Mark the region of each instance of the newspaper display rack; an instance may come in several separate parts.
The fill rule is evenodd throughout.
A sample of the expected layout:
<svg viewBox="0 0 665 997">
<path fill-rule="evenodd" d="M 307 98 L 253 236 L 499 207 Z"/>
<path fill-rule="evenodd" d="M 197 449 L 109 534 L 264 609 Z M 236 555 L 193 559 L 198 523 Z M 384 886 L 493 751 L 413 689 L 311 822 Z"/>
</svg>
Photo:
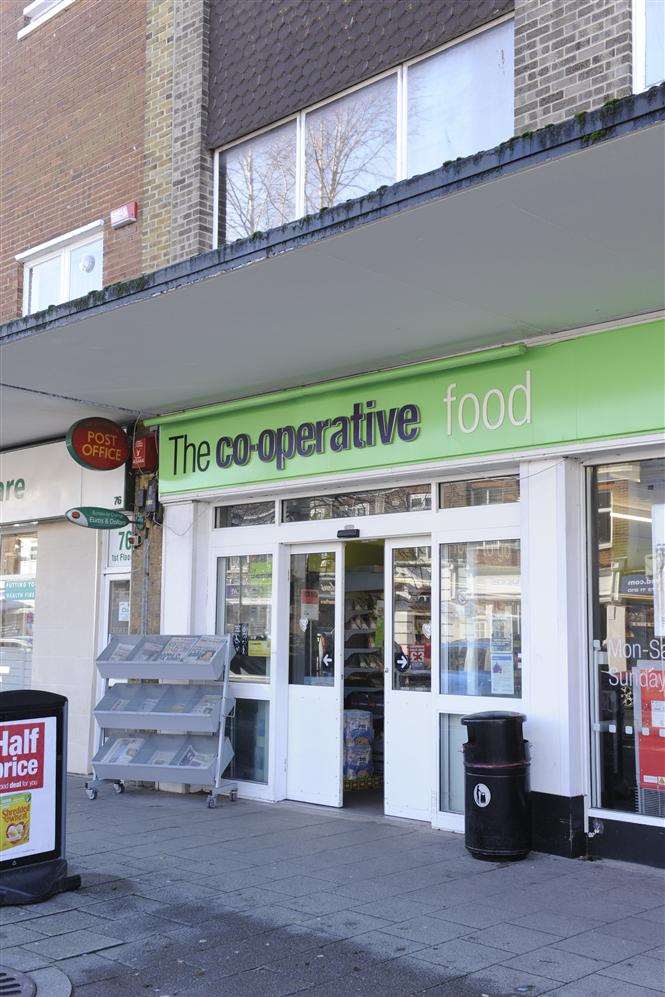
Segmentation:
<svg viewBox="0 0 665 997">
<path fill-rule="evenodd" d="M 93 760 L 94 778 L 85 783 L 86 794 L 93 801 L 102 782 L 109 781 L 117 793 L 124 792 L 126 780 L 186 784 L 211 788 L 207 801 L 208 807 L 215 807 L 218 796 L 228 794 L 233 801 L 237 798 L 237 782 L 223 777 L 234 756 L 234 750 L 226 731 L 227 720 L 235 710 L 235 698 L 229 691 L 229 667 L 231 656 L 231 639 L 229 635 L 125 635 L 113 637 L 97 660 L 97 668 L 104 681 L 103 694 L 94 711 L 100 730 L 100 745 Z"/>
</svg>

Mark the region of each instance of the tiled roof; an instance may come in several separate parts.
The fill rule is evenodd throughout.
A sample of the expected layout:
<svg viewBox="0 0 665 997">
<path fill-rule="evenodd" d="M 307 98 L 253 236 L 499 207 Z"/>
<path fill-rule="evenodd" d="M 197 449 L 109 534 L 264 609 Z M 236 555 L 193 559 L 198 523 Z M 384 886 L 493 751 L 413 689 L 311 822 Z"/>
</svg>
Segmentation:
<svg viewBox="0 0 665 997">
<path fill-rule="evenodd" d="M 210 0 L 210 96 L 208 134 L 209 145 L 212 149 L 275 121 L 454 38 L 513 9 L 514 0 Z"/>
</svg>

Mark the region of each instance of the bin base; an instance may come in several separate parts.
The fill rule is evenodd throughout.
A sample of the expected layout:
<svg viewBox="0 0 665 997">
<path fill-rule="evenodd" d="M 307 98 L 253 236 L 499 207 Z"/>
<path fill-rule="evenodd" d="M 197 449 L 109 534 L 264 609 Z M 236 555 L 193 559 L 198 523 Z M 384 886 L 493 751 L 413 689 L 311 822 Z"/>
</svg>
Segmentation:
<svg viewBox="0 0 665 997">
<path fill-rule="evenodd" d="M 473 858 L 484 861 L 499 862 L 506 862 L 524 860 L 528 855 L 531 849 L 507 852 L 489 852 L 478 849 L 472 848 L 467 845 L 466 848 Z"/>
<path fill-rule="evenodd" d="M 67 875 L 67 860 L 57 859 L 29 866 L 25 866 L 4 870 L 0 874 L 0 906 L 31 904 L 43 901 L 59 893 L 77 889 L 81 886 L 81 878 L 79 874 Z"/>
</svg>

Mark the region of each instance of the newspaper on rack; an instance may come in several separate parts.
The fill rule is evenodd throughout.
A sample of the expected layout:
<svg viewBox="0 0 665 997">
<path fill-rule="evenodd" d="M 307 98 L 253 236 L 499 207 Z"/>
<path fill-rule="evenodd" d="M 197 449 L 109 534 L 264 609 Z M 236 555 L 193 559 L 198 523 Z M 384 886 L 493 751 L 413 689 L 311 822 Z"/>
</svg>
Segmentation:
<svg viewBox="0 0 665 997">
<path fill-rule="evenodd" d="M 206 768 L 210 766 L 214 759 L 214 754 L 197 751 L 190 743 L 187 747 L 177 763 L 180 767 Z"/>
<path fill-rule="evenodd" d="M 108 751 L 102 760 L 107 764 L 120 764 L 118 765 L 130 764 L 141 749 L 144 743 L 144 738 L 117 738 L 111 745 Z"/>
</svg>

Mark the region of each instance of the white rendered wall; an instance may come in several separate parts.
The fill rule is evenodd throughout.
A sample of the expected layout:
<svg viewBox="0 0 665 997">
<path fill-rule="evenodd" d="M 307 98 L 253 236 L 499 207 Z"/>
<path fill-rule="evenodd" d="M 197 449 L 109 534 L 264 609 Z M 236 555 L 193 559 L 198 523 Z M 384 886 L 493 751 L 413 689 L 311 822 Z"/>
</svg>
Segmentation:
<svg viewBox="0 0 665 997">
<path fill-rule="evenodd" d="M 573 457 L 524 462 L 521 466 L 523 513 L 523 592 L 524 646 L 526 686 L 523 706 L 528 719 L 525 730 L 531 744 L 531 790 L 570 797 L 584 794 L 586 790 L 585 707 L 586 631 L 583 536 L 583 468 Z"/>
<path fill-rule="evenodd" d="M 88 774 L 92 755 L 93 709 L 96 684 L 95 660 L 98 612 L 99 548 L 98 531 L 75 527 L 65 521 L 39 524 L 38 538 L 33 656 L 32 663 L 32 687 L 66 696 L 69 702 L 68 771 Z"/>
</svg>

